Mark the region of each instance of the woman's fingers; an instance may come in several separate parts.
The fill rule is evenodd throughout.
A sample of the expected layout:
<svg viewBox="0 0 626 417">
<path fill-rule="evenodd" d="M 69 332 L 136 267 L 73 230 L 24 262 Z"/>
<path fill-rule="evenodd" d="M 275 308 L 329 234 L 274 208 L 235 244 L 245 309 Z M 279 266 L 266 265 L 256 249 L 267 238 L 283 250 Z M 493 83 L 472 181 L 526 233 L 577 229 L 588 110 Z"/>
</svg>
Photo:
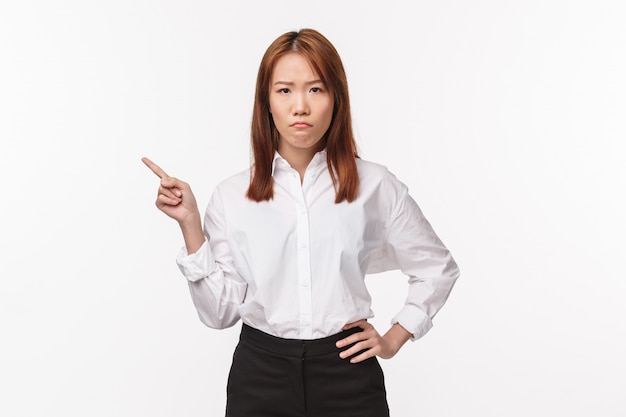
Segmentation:
<svg viewBox="0 0 626 417">
<path fill-rule="evenodd" d="M 355 327 L 359 327 L 365 330 L 366 328 L 370 328 L 374 327 L 366 320 L 364 319 L 354 322 L 346 324 L 343 328 L 343 330 L 347 330 Z"/>
<path fill-rule="evenodd" d="M 156 164 L 146 157 L 143 157 L 141 160 L 147 167 L 161 179 L 169 177 L 169 175 L 161 168 Z"/>
<path fill-rule="evenodd" d="M 374 340 L 370 339 L 358 342 L 340 353 L 340 357 L 343 359 L 350 358 L 350 363 L 356 363 L 377 355 L 379 352 L 379 347 Z"/>
<path fill-rule="evenodd" d="M 171 191 L 177 197 L 182 197 L 183 193 L 182 192 L 183 189 L 189 189 L 189 185 L 182 181 L 172 177 L 166 177 L 161 180 L 161 185 L 160 189 L 167 189 Z"/>
<path fill-rule="evenodd" d="M 364 350 L 361 354 L 350 358 L 350 363 L 358 363 L 370 358 L 378 355 L 379 348 L 378 347 L 374 347 L 372 348 Z M 360 349 L 347 357 L 354 355 L 359 352 L 363 350 L 364 349 Z"/>
<path fill-rule="evenodd" d="M 182 200 L 179 198 L 174 196 L 174 197 L 163 194 L 159 194 L 157 197 L 156 205 L 159 209 L 165 205 L 171 206 L 175 206 L 181 203 Z"/>
<path fill-rule="evenodd" d="M 178 184 L 167 186 L 161 184 L 161 185 L 158 190 L 158 195 L 163 195 L 172 199 L 182 200 L 182 192 L 180 186 L 182 185 Z"/>
<path fill-rule="evenodd" d="M 356 363 L 377 355 L 380 350 L 380 336 L 373 326 L 365 320 L 361 320 L 356 322 L 347 324 L 343 329 L 346 330 L 357 327 L 363 329 L 363 331 L 355 333 L 337 342 L 336 345 L 339 349 L 348 346 L 350 347 L 340 352 L 340 357 L 343 359 L 353 356 L 360 352 L 360 354 L 351 358 L 350 363 Z"/>
<path fill-rule="evenodd" d="M 365 334 L 362 332 L 358 333 L 361 338 L 356 340 L 352 339 L 342 346 L 348 346 L 348 348 L 340 352 L 340 357 L 343 359 L 350 357 L 356 354 L 365 350 L 366 357 L 370 357 L 376 355 L 378 352 L 378 334 Z M 352 358 L 351 362 L 356 362 L 353 360 L 357 358 Z"/>
<path fill-rule="evenodd" d="M 182 190 L 189 189 L 189 185 L 182 181 L 170 176 L 161 168 L 147 157 L 143 157 L 141 160 L 151 171 L 161 179 L 159 193 L 162 193 L 171 197 L 173 197 L 164 191 L 163 193 L 164 189 L 169 189 L 174 195 L 176 197 L 182 198 L 183 194 Z"/>
<path fill-rule="evenodd" d="M 179 222 L 179 224 L 188 223 L 190 219 L 198 218 L 199 215 L 196 201 L 189 184 L 176 178 L 170 176 L 160 167 L 148 158 L 144 157 L 141 160 L 152 172 L 160 178 L 160 183 L 156 200 L 156 207 L 167 215 Z"/>
<path fill-rule="evenodd" d="M 347 324 L 343 328 L 344 331 L 352 328 L 359 327 L 364 330 L 362 332 L 358 332 L 351 335 L 337 342 L 336 346 L 340 348 L 357 342 L 367 337 L 366 332 L 371 329 L 373 329 L 373 326 L 365 320 L 359 320 L 359 321 Z"/>
</svg>

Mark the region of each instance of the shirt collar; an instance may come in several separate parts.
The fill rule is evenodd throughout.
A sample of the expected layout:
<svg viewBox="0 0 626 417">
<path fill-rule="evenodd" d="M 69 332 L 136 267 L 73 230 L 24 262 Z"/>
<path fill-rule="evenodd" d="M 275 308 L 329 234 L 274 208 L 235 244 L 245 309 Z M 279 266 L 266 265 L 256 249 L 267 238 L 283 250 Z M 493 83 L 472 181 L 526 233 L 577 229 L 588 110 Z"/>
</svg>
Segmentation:
<svg viewBox="0 0 626 417">
<path fill-rule="evenodd" d="M 275 170 L 277 167 L 291 167 L 287 160 L 282 157 L 276 150 L 273 159 L 272 166 L 271 175 L 274 176 Z M 324 149 L 316 153 L 309 164 L 309 166 L 314 167 L 322 163 L 326 163 L 326 157 L 327 153 L 325 149 Z"/>
<path fill-rule="evenodd" d="M 277 163 L 282 163 L 283 161 L 286 162 L 280 155 L 276 150 L 274 156 L 273 160 L 272 165 L 271 175 L 274 176 L 274 174 Z"/>
</svg>

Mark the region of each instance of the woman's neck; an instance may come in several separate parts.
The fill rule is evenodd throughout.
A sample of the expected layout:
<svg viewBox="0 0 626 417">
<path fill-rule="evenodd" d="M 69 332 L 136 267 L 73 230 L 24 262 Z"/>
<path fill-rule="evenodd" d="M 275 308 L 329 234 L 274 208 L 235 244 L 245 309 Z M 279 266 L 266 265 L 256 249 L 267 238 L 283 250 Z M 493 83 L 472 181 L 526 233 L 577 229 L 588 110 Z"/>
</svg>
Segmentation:
<svg viewBox="0 0 626 417">
<path fill-rule="evenodd" d="M 306 169 L 313 158 L 317 150 L 309 149 L 297 149 L 299 150 L 279 148 L 278 153 L 288 162 L 290 166 L 298 172 L 302 183 Z"/>
</svg>

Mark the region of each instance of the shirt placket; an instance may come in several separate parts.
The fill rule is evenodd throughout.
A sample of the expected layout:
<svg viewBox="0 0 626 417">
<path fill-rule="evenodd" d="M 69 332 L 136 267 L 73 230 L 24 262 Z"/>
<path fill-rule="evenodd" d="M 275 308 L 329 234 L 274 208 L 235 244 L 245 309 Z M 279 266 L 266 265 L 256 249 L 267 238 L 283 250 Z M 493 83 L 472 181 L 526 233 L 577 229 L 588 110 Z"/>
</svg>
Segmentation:
<svg viewBox="0 0 626 417">
<path fill-rule="evenodd" d="M 298 289 L 300 338 L 305 339 L 312 339 L 312 302 L 311 279 L 311 264 L 310 243 L 309 215 L 303 188 L 300 183 L 299 175 L 296 173 L 293 178 L 294 180 L 294 194 L 296 204 L 297 254 L 298 276 Z"/>
</svg>

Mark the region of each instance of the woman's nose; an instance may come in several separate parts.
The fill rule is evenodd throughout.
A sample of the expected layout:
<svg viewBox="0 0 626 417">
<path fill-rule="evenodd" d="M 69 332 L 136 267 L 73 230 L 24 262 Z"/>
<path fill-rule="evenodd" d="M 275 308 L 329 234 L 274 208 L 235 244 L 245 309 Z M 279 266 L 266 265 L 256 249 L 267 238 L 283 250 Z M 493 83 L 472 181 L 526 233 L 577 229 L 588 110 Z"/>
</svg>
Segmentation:
<svg viewBox="0 0 626 417">
<path fill-rule="evenodd" d="M 307 94 L 296 94 L 295 96 L 294 109 L 294 115 L 308 114 L 310 109 L 309 110 L 308 99 L 306 95 Z"/>
</svg>

